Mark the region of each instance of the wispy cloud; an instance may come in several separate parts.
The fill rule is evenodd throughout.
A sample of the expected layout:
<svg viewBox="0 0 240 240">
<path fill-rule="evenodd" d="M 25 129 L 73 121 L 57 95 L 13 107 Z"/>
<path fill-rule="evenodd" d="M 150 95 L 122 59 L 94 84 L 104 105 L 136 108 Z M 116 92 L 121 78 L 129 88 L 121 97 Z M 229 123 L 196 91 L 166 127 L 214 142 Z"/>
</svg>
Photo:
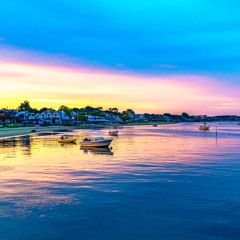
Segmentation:
<svg viewBox="0 0 240 240">
<path fill-rule="evenodd" d="M 56 106 L 59 102 L 53 102 L 60 99 L 72 105 L 95 104 L 107 106 L 111 103 L 121 108 L 128 106 L 136 108 L 143 113 L 146 109 L 151 109 L 156 112 L 169 111 L 186 111 L 202 113 L 216 113 L 219 106 L 225 112 L 237 113 L 239 108 L 240 66 L 240 51 L 239 47 L 240 37 L 240 31 L 239 27 L 240 19 L 239 11 L 240 3 L 236 1 L 225 1 L 219 0 L 217 5 L 214 1 L 190 1 L 122 0 L 117 3 L 109 0 L 99 1 L 83 1 L 64 0 L 60 2 L 47 0 L 37 1 L 15 0 L 13 6 L 6 1 L 1 2 L 0 13 L 1 34 L 0 39 L 0 71 L 1 103 L 15 106 L 20 99 L 24 98 L 35 99 L 34 105 L 40 106 L 40 100 L 49 99 L 52 106 Z"/>
<path fill-rule="evenodd" d="M 63 68 L 60 66 L 50 66 L 0 62 L 0 72 L 4 69 L 6 74 L 9 73 L 8 77 L 0 75 L 0 83 L 3 93 L 0 97 L 1 107 L 7 104 L 8 106 L 17 107 L 20 101 L 27 99 L 32 100 L 33 106 L 38 107 L 45 105 L 51 107 L 57 107 L 62 104 L 67 104 L 70 106 L 79 106 L 92 105 L 97 106 L 101 105 L 106 108 L 115 106 L 121 109 L 133 108 L 139 112 L 149 111 L 158 113 L 169 112 L 181 113 L 183 110 L 193 114 L 201 114 L 205 113 L 212 114 L 217 113 L 217 107 L 223 108 L 225 113 L 237 113 L 240 104 L 233 103 L 240 103 L 239 91 L 240 89 L 223 83 L 220 84 L 216 79 L 197 76 L 170 76 L 166 77 L 146 76 L 140 76 L 132 74 L 124 74 L 113 72 L 92 70 L 92 71 L 73 68 Z M 14 73 L 22 77 L 17 79 Z"/>
</svg>

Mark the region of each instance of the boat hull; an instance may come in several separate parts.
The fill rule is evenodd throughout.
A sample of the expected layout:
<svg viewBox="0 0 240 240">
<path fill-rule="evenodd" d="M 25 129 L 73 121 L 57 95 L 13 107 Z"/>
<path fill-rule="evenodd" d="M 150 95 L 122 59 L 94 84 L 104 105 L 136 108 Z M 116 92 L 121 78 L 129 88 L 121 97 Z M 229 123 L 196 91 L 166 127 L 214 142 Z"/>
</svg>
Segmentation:
<svg viewBox="0 0 240 240">
<path fill-rule="evenodd" d="M 107 147 L 111 144 L 112 140 L 113 139 L 105 139 L 107 140 L 97 141 L 84 141 L 80 142 L 81 147 Z"/>
<path fill-rule="evenodd" d="M 75 143 L 77 139 L 61 139 L 57 141 L 60 143 Z"/>
<path fill-rule="evenodd" d="M 111 136 L 118 136 L 118 132 L 109 132 L 108 134 Z"/>
<path fill-rule="evenodd" d="M 199 127 L 199 130 L 205 131 L 209 130 L 209 127 Z"/>
</svg>

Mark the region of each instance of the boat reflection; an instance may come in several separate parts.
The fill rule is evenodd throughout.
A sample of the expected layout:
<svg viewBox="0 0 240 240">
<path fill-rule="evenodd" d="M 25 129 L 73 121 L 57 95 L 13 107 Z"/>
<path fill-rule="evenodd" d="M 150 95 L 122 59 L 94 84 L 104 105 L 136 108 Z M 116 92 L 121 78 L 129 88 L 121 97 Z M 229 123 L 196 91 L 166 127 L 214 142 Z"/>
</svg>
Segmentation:
<svg viewBox="0 0 240 240">
<path fill-rule="evenodd" d="M 75 142 L 68 142 L 70 143 L 65 144 L 67 143 L 61 143 L 58 145 L 64 148 L 67 148 L 73 146 L 73 145 L 77 145 L 77 143 Z"/>
<path fill-rule="evenodd" d="M 4 147 L 13 147 L 18 146 L 27 147 L 31 145 L 31 137 L 28 135 L 25 136 L 13 138 L 9 138 L 3 139 L 0 140 L 0 148 L 2 147 L 6 148 Z"/>
<path fill-rule="evenodd" d="M 102 148 L 96 147 L 85 147 L 81 146 L 80 148 L 84 153 L 89 154 L 87 153 L 98 154 L 113 155 L 113 153 L 109 147 L 100 147 Z"/>
<path fill-rule="evenodd" d="M 22 152 L 23 155 L 27 155 L 31 156 L 32 146 L 32 140 L 31 136 L 27 135 L 25 136 L 13 138 L 9 138 L 3 139 L 0 140 L 0 145 L 1 153 L 3 153 L 3 151 L 7 152 L 11 152 L 10 151 L 9 149 L 13 148 L 17 148 L 18 150 L 18 151 Z"/>
</svg>

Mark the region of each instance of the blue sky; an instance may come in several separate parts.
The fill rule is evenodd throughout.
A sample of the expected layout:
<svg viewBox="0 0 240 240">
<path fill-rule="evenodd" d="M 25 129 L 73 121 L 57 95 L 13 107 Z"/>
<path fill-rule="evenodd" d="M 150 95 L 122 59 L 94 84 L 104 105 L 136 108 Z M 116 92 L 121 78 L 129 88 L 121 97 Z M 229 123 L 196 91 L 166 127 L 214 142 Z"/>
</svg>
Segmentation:
<svg viewBox="0 0 240 240">
<path fill-rule="evenodd" d="M 239 11 L 240 1 L 197 1 L 155 1 L 151 0 L 147 1 L 124 0 L 120 1 L 104 0 L 98 1 L 84 0 L 36 1 L 14 0 L 10 2 L 0 2 L 0 34 L 4 39 L 1 44 L 37 51 L 44 53 L 63 54 L 73 57 L 77 61 L 92 65 L 100 65 L 112 68 L 124 68 L 134 71 L 144 72 L 152 74 L 161 73 L 192 73 L 233 75 L 239 71 L 240 53 L 239 43 L 240 39 L 240 16 Z"/>
</svg>

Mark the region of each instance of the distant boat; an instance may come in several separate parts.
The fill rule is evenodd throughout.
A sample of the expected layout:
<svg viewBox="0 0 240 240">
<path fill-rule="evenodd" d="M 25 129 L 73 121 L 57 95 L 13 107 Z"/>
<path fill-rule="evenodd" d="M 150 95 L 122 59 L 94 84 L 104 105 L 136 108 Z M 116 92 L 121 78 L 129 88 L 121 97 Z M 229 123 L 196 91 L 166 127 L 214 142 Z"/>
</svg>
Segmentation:
<svg viewBox="0 0 240 240">
<path fill-rule="evenodd" d="M 237 125 L 240 125 L 240 122 L 238 122 Z"/>
<path fill-rule="evenodd" d="M 108 135 L 109 134 L 111 136 L 118 136 L 118 131 L 116 130 L 114 131 L 109 131 Z"/>
<path fill-rule="evenodd" d="M 206 131 L 210 129 L 210 126 L 205 125 L 208 123 L 204 123 L 203 125 L 199 127 L 199 131 L 200 130 Z"/>
<path fill-rule="evenodd" d="M 81 148 L 82 147 L 108 147 L 111 143 L 114 140 L 111 138 L 98 137 L 94 137 L 92 138 L 86 138 L 82 141 L 80 141 Z"/>
<path fill-rule="evenodd" d="M 157 124 L 153 124 L 153 127 L 157 127 L 158 125 Z"/>
<path fill-rule="evenodd" d="M 66 136 L 61 136 L 59 140 L 57 141 L 60 143 L 75 143 L 77 139 L 70 138 Z"/>
</svg>

